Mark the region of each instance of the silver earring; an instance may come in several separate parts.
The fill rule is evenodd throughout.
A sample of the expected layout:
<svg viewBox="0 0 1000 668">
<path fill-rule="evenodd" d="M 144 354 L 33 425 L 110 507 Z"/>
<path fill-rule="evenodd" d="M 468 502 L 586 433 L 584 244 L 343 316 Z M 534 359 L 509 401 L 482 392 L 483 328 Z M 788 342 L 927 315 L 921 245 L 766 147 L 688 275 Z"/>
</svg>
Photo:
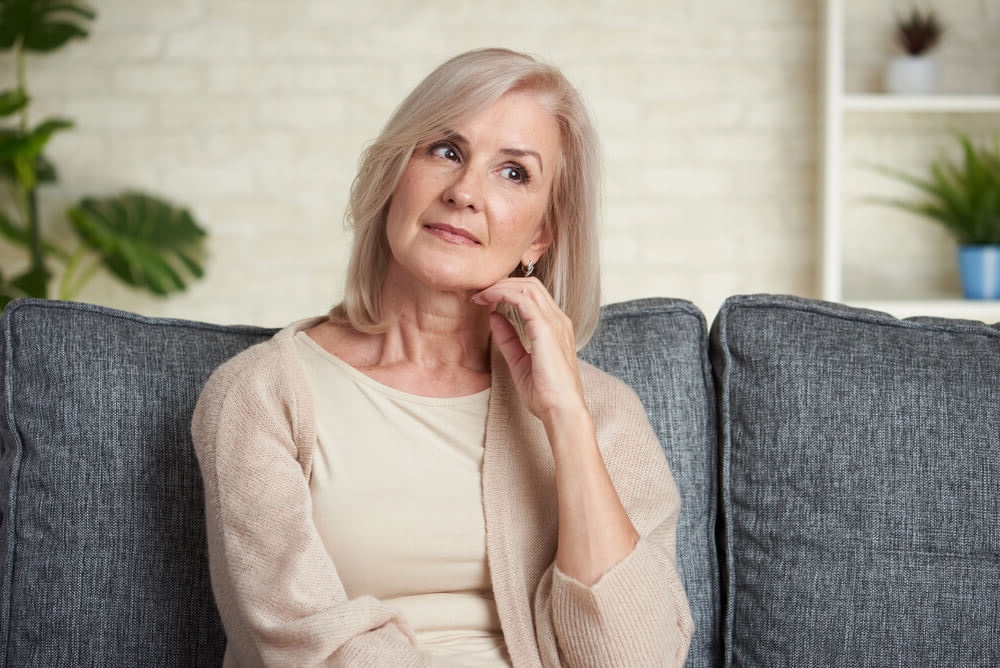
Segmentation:
<svg viewBox="0 0 1000 668">
<path fill-rule="evenodd" d="M 522 264 L 522 273 L 523 277 L 530 277 L 533 273 L 535 268 L 535 264 L 533 261 L 529 261 L 526 265 Z"/>
</svg>

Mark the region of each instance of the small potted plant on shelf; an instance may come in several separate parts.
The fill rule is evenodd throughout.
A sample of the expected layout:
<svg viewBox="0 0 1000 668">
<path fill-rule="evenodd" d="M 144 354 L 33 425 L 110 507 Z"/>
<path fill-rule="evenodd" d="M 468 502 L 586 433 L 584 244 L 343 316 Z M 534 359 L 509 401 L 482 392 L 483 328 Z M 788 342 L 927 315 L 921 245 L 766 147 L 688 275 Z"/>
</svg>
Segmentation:
<svg viewBox="0 0 1000 668">
<path fill-rule="evenodd" d="M 886 72 L 886 88 L 888 92 L 896 94 L 930 94 L 936 90 L 936 62 L 930 52 L 938 45 L 944 29 L 933 10 L 922 11 L 914 7 L 908 15 L 897 16 L 894 26 L 894 41 L 904 53 L 889 62 Z"/>
<path fill-rule="evenodd" d="M 933 160 L 927 177 L 920 177 L 891 167 L 875 166 L 878 171 L 915 187 L 922 194 L 914 199 L 878 198 L 873 201 L 911 212 L 942 225 L 958 243 L 958 260 L 964 295 L 967 299 L 1000 299 L 1000 135 L 993 137 L 992 141 L 976 144 L 966 134 L 955 132 L 962 153 L 957 160 L 945 155 Z"/>
</svg>

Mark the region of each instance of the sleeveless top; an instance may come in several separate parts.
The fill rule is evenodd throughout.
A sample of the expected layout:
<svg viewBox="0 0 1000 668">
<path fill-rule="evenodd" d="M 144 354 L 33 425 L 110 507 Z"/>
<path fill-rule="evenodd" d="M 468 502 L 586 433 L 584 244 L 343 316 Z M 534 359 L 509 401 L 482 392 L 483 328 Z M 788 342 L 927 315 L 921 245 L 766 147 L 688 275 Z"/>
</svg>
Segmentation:
<svg viewBox="0 0 1000 668">
<path fill-rule="evenodd" d="M 487 562 L 481 480 L 481 467 L 490 389 L 463 397 L 435 398 L 412 394 L 381 384 L 323 349 L 304 332 L 296 334 L 296 347 L 315 397 L 317 442 L 310 482 L 314 522 L 349 597 L 371 595 L 398 609 L 416 635 L 418 646 L 436 659 L 465 666 L 510 666 L 497 614 Z"/>
</svg>

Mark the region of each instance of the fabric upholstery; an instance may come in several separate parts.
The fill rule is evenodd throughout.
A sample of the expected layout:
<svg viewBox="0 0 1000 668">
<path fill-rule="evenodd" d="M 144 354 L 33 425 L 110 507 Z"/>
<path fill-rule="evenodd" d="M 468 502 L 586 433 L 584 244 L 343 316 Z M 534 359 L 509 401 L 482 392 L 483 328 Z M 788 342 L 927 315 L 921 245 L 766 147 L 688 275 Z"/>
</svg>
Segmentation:
<svg viewBox="0 0 1000 668">
<path fill-rule="evenodd" d="M 220 664 L 225 640 L 208 583 L 201 483 L 189 436 L 191 410 L 204 381 L 217 364 L 271 332 L 249 327 L 223 327 L 175 320 L 153 319 L 87 305 L 27 300 L 12 303 L 3 313 L 2 419 L 0 423 L 0 547 L 0 666 L 199 666 Z"/>
<path fill-rule="evenodd" d="M 203 383 L 216 366 L 244 348 L 273 334 L 273 330 L 150 318 L 85 304 L 24 300 L 9 305 L 0 321 L 3 351 L 0 425 L 0 666 L 211 666 L 220 664 L 225 640 L 208 583 L 201 483 L 189 436 L 190 413 Z M 646 404 L 682 494 L 678 558 L 697 626 L 688 666 L 716 665 L 719 597 L 714 550 L 714 412 L 704 316 L 690 303 L 656 298 L 606 307 L 601 327 L 583 356 L 630 383 Z"/>
<path fill-rule="evenodd" d="M 1000 658 L 1000 331 L 978 323 L 932 319 L 898 320 L 884 314 L 798 298 L 761 295 L 729 298 L 712 326 L 711 355 L 718 386 L 724 564 L 728 592 L 724 623 L 725 665 L 797 666 L 998 666 Z"/>
<path fill-rule="evenodd" d="M 715 472 L 716 426 L 713 382 L 707 355 L 707 330 L 704 317 L 698 308 L 687 301 L 657 298 L 612 304 L 603 308 L 599 330 L 580 356 L 629 384 L 641 399 L 662 445 L 679 489 L 682 502 L 677 534 L 678 566 L 686 591 L 696 628 L 687 660 L 687 667 L 716 666 L 722 654 L 719 645 L 720 595 L 714 534 L 717 492 Z"/>
</svg>

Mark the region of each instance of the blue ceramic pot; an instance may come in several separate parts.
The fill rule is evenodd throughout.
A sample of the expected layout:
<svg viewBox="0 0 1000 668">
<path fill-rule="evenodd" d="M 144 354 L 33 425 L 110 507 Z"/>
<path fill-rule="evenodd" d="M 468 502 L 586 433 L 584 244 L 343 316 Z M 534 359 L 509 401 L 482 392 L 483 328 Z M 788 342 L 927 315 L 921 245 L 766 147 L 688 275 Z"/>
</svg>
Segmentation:
<svg viewBox="0 0 1000 668">
<path fill-rule="evenodd" d="M 971 245 L 959 247 L 958 252 L 959 266 L 965 299 L 1000 299 L 1000 246 L 976 246 Z"/>
</svg>

